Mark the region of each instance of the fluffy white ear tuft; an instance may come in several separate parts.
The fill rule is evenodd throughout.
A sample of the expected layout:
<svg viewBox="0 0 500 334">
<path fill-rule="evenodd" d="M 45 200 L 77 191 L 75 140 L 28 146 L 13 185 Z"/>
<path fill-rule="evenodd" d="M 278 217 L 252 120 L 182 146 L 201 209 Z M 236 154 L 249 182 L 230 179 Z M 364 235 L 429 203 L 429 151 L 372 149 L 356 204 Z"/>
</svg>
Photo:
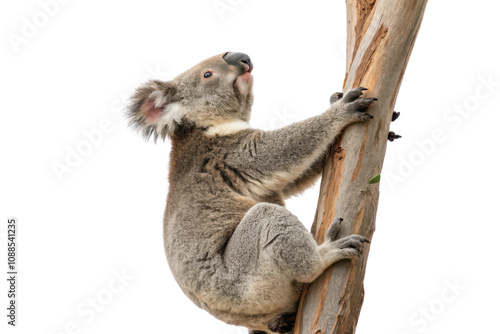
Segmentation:
<svg viewBox="0 0 500 334">
<path fill-rule="evenodd" d="M 179 109 L 178 107 L 172 108 L 171 105 L 178 105 L 178 103 L 174 103 L 176 100 L 176 87 L 172 82 L 150 81 L 138 88 L 132 98 L 127 110 L 127 116 L 132 127 L 138 129 L 143 135 L 148 140 L 152 135 L 156 141 L 158 137 L 164 138 L 168 135 L 172 135 L 182 119 L 177 113 L 170 114 L 171 109 Z"/>
</svg>

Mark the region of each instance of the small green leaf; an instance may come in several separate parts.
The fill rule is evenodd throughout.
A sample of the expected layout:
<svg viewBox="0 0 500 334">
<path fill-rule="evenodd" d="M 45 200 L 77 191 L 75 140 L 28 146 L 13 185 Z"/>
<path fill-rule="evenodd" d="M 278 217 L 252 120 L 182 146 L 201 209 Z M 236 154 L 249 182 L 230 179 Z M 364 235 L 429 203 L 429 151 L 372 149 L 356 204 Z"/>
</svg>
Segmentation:
<svg viewBox="0 0 500 334">
<path fill-rule="evenodd" d="M 379 174 L 375 176 L 369 180 L 369 184 L 375 184 L 380 182 L 381 176 L 380 174 Z"/>
</svg>

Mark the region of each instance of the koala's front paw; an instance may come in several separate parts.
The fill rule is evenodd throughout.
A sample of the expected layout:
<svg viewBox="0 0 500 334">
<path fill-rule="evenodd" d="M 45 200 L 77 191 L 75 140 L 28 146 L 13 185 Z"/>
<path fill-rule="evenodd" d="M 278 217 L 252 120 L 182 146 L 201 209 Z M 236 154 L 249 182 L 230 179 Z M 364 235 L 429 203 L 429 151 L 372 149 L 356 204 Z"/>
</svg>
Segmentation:
<svg viewBox="0 0 500 334">
<path fill-rule="evenodd" d="M 371 243 L 366 237 L 359 235 L 353 234 L 335 241 L 332 243 L 335 248 L 339 250 L 339 251 L 345 259 L 351 259 L 362 254 L 362 251 L 365 243 Z"/>
<path fill-rule="evenodd" d="M 337 93 L 333 94 L 330 98 L 330 102 L 335 113 L 339 118 L 348 122 L 365 121 L 373 118 L 372 114 L 365 113 L 368 108 L 373 102 L 379 100 L 376 98 L 365 98 L 361 97 L 363 93 L 367 88 L 360 87 L 348 91 L 345 95 L 341 93 Z"/>
</svg>

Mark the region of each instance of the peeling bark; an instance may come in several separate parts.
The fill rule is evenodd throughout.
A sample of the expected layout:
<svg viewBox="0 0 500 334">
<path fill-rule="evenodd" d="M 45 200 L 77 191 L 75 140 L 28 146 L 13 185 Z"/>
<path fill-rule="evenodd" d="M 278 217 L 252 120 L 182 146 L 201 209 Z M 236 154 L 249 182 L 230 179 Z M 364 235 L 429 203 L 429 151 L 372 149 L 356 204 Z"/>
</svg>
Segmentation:
<svg viewBox="0 0 500 334">
<path fill-rule="evenodd" d="M 369 122 L 354 124 L 347 128 L 339 143 L 335 146 L 327 157 L 322 179 L 318 204 L 312 231 L 318 243 L 322 243 L 328 228 L 334 217 L 343 217 L 345 223 L 340 233 L 340 237 L 354 233 L 363 235 L 371 239 L 375 229 L 375 220 L 379 195 L 379 184 L 368 184 L 371 178 L 381 173 L 395 101 L 423 16 L 427 0 L 347 0 L 347 51 L 346 74 L 344 82 L 344 92 L 359 86 L 370 88 L 364 95 L 380 98 L 368 111 L 376 117 Z M 335 334 L 354 333 L 363 301 L 364 293 L 363 282 L 369 248 L 366 246 L 363 254 L 358 260 L 338 262 L 331 267 L 312 284 L 304 288 L 299 306 L 299 310 L 293 334 Z"/>
</svg>

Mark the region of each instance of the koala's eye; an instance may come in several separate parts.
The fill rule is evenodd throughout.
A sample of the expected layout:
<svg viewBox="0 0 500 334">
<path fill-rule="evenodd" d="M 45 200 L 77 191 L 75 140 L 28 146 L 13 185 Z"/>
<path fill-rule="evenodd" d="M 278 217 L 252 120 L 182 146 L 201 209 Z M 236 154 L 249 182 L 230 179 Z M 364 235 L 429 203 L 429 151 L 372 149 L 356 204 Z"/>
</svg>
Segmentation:
<svg viewBox="0 0 500 334">
<path fill-rule="evenodd" d="M 209 71 L 204 74 L 204 78 L 208 78 L 212 76 L 213 73 Z"/>
</svg>

